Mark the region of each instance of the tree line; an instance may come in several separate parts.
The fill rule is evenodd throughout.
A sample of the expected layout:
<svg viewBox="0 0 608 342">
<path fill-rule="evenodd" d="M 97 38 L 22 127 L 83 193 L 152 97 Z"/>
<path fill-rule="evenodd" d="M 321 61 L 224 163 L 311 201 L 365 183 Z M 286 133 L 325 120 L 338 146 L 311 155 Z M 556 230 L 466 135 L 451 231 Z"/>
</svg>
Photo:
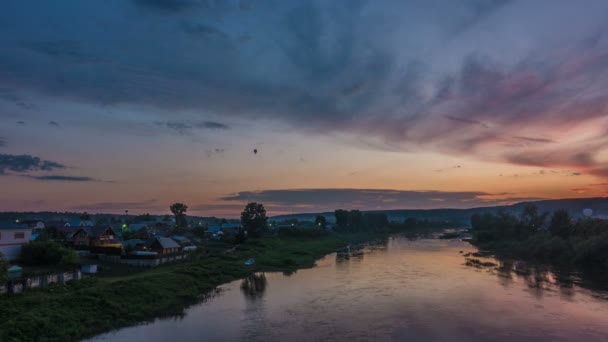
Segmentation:
<svg viewBox="0 0 608 342">
<path fill-rule="evenodd" d="M 480 247 L 520 257 L 536 259 L 559 264 L 572 264 L 589 268 L 608 268 L 608 221 L 599 219 L 589 218 L 578 220 L 573 220 L 567 211 L 562 209 L 551 213 L 540 213 L 535 205 L 525 206 L 520 216 L 503 210 L 496 213 L 475 214 L 471 218 L 473 243 Z"/>
</svg>

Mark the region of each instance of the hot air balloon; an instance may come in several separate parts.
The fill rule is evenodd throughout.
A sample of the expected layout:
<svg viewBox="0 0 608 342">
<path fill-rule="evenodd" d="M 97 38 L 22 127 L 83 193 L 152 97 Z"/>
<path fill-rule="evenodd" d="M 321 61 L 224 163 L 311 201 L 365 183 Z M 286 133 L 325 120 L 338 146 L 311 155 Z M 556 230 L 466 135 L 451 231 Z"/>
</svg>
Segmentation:
<svg viewBox="0 0 608 342">
<path fill-rule="evenodd" d="M 257 154 L 259 152 L 257 151 L 259 150 L 255 149 L 253 150 L 254 154 Z"/>
</svg>

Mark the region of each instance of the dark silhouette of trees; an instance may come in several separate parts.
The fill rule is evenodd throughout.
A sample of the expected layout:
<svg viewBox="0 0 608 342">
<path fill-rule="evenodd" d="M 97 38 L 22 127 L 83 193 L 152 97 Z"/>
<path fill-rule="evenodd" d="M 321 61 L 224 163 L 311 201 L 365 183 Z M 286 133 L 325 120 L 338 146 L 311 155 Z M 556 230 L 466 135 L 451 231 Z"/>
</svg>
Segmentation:
<svg viewBox="0 0 608 342">
<path fill-rule="evenodd" d="M 348 220 L 348 224 L 349 230 L 354 231 L 358 231 L 362 230 L 364 222 L 363 213 L 359 210 L 351 210 L 349 213 Z"/>
<path fill-rule="evenodd" d="M 334 211 L 334 215 L 335 213 L 336 224 L 339 230 L 345 231 L 348 227 L 349 219 L 349 212 L 345 210 L 339 209 Z"/>
<path fill-rule="evenodd" d="M 254 237 L 258 237 L 262 235 L 267 229 L 267 220 L 266 211 L 263 205 L 255 202 L 252 202 L 247 204 L 244 210 L 241 214 L 241 223 L 248 236 Z"/>
<path fill-rule="evenodd" d="M 34 266 L 62 264 L 68 266 L 75 266 L 78 262 L 78 256 L 74 250 L 68 249 L 53 241 L 32 241 L 22 247 L 21 260 L 24 265 Z"/>
<path fill-rule="evenodd" d="M 567 210 L 561 209 L 554 213 L 551 219 L 551 223 L 549 228 L 551 233 L 556 236 L 564 238 L 568 238 L 572 231 L 572 225 L 570 216 Z"/>
<path fill-rule="evenodd" d="M 182 203 L 175 203 L 170 206 L 170 210 L 174 215 L 175 216 L 176 226 L 180 228 L 184 228 L 187 227 L 186 213 L 188 208 L 188 206 Z"/>
<path fill-rule="evenodd" d="M 90 221 L 91 219 L 91 215 L 86 212 L 85 212 L 79 216 L 80 220 L 86 221 Z"/>
<path fill-rule="evenodd" d="M 377 231 L 382 230 L 388 227 L 389 226 L 389 222 L 388 217 L 385 213 L 365 213 L 364 217 L 365 225 L 370 228 Z"/>
<path fill-rule="evenodd" d="M 336 220 L 337 229 L 340 231 L 349 231 L 354 232 L 370 230 L 371 231 L 376 231 L 390 228 L 389 226 L 388 216 L 383 213 L 364 213 L 359 210 L 354 210 L 348 211 L 340 209 L 334 212 Z"/>
<path fill-rule="evenodd" d="M 495 214 L 487 213 L 482 215 L 476 214 L 471 217 L 473 243 L 482 248 L 519 257 L 544 261 L 562 265 L 576 265 L 586 269 L 603 270 L 608 269 L 608 220 L 594 219 L 581 219 L 573 225 L 569 213 L 565 210 L 558 210 L 552 214 L 550 222 L 546 227 L 544 222 L 548 214 L 538 214 L 537 208 L 533 206 L 526 206 L 520 218 L 505 211 L 501 211 Z"/>
<path fill-rule="evenodd" d="M 326 230 L 326 224 L 327 224 L 325 216 L 319 215 L 315 217 L 315 225 L 320 228 L 324 230 L 325 228 Z"/>
</svg>

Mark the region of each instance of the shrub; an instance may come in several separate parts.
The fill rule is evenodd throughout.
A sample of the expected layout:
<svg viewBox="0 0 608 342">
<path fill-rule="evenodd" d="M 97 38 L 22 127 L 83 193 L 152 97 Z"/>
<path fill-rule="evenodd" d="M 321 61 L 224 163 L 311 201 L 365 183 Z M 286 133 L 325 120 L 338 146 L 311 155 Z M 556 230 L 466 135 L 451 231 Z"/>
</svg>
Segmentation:
<svg viewBox="0 0 608 342">
<path fill-rule="evenodd" d="M 56 265 L 63 261 L 67 264 L 73 264 L 77 263 L 78 257 L 74 251 L 68 249 L 53 241 L 32 241 L 22 247 L 21 260 L 25 265 L 34 266 Z"/>
</svg>

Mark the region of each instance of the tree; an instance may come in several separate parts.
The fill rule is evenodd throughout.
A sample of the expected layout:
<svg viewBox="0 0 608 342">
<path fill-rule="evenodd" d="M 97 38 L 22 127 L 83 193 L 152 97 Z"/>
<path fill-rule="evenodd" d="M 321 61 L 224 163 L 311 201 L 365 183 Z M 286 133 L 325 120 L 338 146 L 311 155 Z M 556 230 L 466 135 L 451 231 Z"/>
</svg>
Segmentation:
<svg viewBox="0 0 608 342">
<path fill-rule="evenodd" d="M 179 227 L 187 227 L 186 214 L 188 207 L 188 206 L 182 203 L 175 203 L 170 206 L 170 211 L 174 214 L 176 222 L 176 226 Z"/>
<path fill-rule="evenodd" d="M 324 216 L 320 215 L 317 215 L 315 219 L 315 225 L 319 227 L 324 230 L 326 229 L 326 219 Z"/>
<path fill-rule="evenodd" d="M 80 215 L 80 220 L 86 221 L 90 221 L 91 219 L 91 215 L 86 212 L 84 212 L 84 213 Z"/>
<path fill-rule="evenodd" d="M 544 213 L 539 215 L 538 211 L 538 207 L 535 205 L 526 205 L 523 210 L 521 221 L 524 227 L 524 233 L 528 234 L 532 234 L 538 231 L 543 224 L 548 214 Z"/>
<path fill-rule="evenodd" d="M 418 223 L 417 219 L 413 217 L 410 217 L 404 220 L 404 227 L 407 229 L 413 229 L 417 227 Z"/>
<path fill-rule="evenodd" d="M 70 266 L 76 264 L 78 261 L 78 257 L 75 251 L 68 249 L 53 241 L 32 241 L 22 247 L 21 258 L 22 263 L 29 266 L 54 265 L 61 263 Z"/>
<path fill-rule="evenodd" d="M 6 261 L 5 261 L 3 256 L 1 252 L 0 255 L 0 286 L 4 285 L 8 278 L 8 267 Z"/>
<path fill-rule="evenodd" d="M 348 224 L 350 229 L 354 231 L 357 231 L 362 229 L 364 221 L 363 214 L 360 210 L 351 210 L 349 213 L 348 220 Z"/>
<path fill-rule="evenodd" d="M 349 213 L 345 210 L 339 209 L 334 211 L 334 213 L 336 221 L 336 224 L 340 230 L 345 230 L 348 226 Z"/>
<path fill-rule="evenodd" d="M 572 231 L 572 227 L 571 220 L 569 213 L 565 209 L 561 209 L 556 211 L 553 215 L 551 219 L 550 227 L 549 228 L 552 235 L 559 236 L 563 238 L 568 238 Z"/>
<path fill-rule="evenodd" d="M 365 226 L 370 227 L 375 230 L 378 230 L 386 228 L 389 224 L 388 217 L 385 213 L 365 213 L 364 216 Z"/>
<path fill-rule="evenodd" d="M 255 237 L 259 237 L 262 233 L 266 231 L 267 227 L 267 220 L 266 211 L 263 205 L 255 202 L 252 202 L 247 204 L 244 210 L 241 214 L 241 222 L 244 230 L 247 231 L 248 236 Z"/>
</svg>

